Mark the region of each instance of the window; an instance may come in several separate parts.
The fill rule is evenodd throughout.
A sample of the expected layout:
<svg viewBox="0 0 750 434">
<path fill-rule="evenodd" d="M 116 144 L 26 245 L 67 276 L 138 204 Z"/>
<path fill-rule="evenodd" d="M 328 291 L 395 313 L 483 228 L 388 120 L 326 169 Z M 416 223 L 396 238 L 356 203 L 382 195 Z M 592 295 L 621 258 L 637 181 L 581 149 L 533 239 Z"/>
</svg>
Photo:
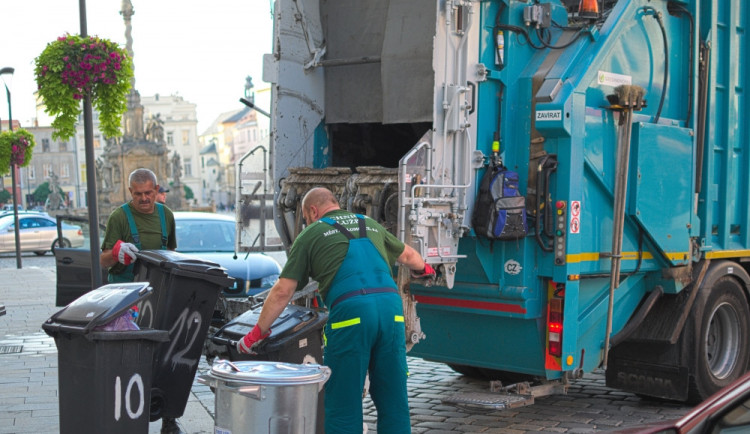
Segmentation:
<svg viewBox="0 0 750 434">
<path fill-rule="evenodd" d="M 189 145 L 189 131 L 185 130 L 183 130 L 182 133 L 182 144 L 186 146 Z"/>
<path fill-rule="evenodd" d="M 171 132 L 167 132 L 167 144 L 169 145 L 173 145 L 174 143 L 174 133 L 170 131 Z"/>
<path fill-rule="evenodd" d="M 69 178 L 70 176 L 69 165 L 67 164 L 61 164 L 60 171 L 61 172 L 60 176 L 63 178 Z"/>
<path fill-rule="evenodd" d="M 26 168 L 27 170 L 28 179 L 35 179 L 35 167 L 33 166 L 29 166 Z"/>
<path fill-rule="evenodd" d="M 183 168 L 185 176 L 188 177 L 192 176 L 192 168 L 191 159 L 185 159 L 183 164 Z"/>
<path fill-rule="evenodd" d="M 59 142 L 59 152 L 66 152 L 68 149 L 68 142 Z"/>
<path fill-rule="evenodd" d="M 93 146 L 95 149 L 100 148 L 100 137 L 99 135 L 95 135 L 93 141 Z"/>
<path fill-rule="evenodd" d="M 50 177 L 53 173 L 53 169 L 51 164 L 43 164 L 43 172 L 45 177 Z"/>
<path fill-rule="evenodd" d="M 49 139 L 45 138 L 43 138 L 42 141 L 42 151 L 45 152 L 49 152 L 50 150 L 50 144 Z"/>
</svg>

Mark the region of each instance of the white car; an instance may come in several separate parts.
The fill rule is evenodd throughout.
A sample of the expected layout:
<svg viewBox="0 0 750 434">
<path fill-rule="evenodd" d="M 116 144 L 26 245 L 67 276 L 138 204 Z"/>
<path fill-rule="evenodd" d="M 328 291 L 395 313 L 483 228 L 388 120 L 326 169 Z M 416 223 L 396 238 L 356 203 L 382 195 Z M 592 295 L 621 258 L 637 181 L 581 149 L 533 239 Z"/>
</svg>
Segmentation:
<svg viewBox="0 0 750 434">
<path fill-rule="evenodd" d="M 84 243 L 84 237 L 81 227 L 62 222 L 62 228 L 63 236 L 62 241 L 58 243 L 57 225 L 55 219 L 44 214 L 39 213 L 19 212 L 19 224 L 20 250 L 24 252 L 31 251 L 40 256 L 49 251 L 54 251 L 56 246 L 71 247 L 82 247 Z M 15 237 L 14 214 L 0 215 L 0 253 L 16 252 Z"/>
</svg>

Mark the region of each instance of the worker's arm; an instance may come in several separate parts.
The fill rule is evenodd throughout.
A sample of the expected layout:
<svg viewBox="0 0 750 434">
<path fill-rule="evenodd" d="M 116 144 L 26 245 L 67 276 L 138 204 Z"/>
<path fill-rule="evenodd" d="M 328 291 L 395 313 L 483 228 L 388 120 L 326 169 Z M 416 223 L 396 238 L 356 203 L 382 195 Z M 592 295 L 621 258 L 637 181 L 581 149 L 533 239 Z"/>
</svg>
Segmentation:
<svg viewBox="0 0 750 434">
<path fill-rule="evenodd" d="M 140 250 L 132 243 L 126 243 L 118 240 L 112 248 L 103 251 L 100 256 L 100 266 L 109 268 L 119 262 L 125 265 L 128 265 L 137 259 L 136 253 Z"/>
<path fill-rule="evenodd" d="M 118 262 L 114 257 L 112 254 L 112 249 L 108 249 L 103 251 L 102 252 L 99 259 L 101 267 L 106 268 L 112 267 L 114 265 Z"/>
<path fill-rule="evenodd" d="M 430 265 L 426 263 L 421 256 L 415 249 L 408 245 L 405 245 L 404 251 L 402 253 L 397 259 L 398 262 L 408 267 L 411 271 L 410 275 L 414 278 L 419 279 L 429 278 L 433 280 L 436 276 L 436 272 Z"/>
<path fill-rule="evenodd" d="M 405 245 L 404 251 L 402 253 L 397 259 L 399 263 L 406 266 L 413 271 L 418 272 L 424 270 L 425 266 L 425 262 L 419 253 L 415 249 L 408 245 Z"/>
<path fill-rule="evenodd" d="M 279 317 L 291 300 L 297 287 L 297 280 L 281 277 L 274 285 L 271 289 L 269 295 L 264 302 L 257 324 L 264 336 L 271 327 L 274 321 Z"/>
</svg>

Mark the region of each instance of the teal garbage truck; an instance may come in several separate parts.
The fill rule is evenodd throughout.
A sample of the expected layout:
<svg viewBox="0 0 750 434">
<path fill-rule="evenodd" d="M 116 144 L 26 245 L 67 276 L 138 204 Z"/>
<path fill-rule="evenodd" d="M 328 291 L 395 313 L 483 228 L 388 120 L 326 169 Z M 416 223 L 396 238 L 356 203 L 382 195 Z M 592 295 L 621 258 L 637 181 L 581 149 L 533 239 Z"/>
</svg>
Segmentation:
<svg viewBox="0 0 750 434">
<path fill-rule="evenodd" d="M 749 23 L 750 7 L 743 0 L 275 0 L 273 52 L 264 57 L 264 81 L 271 84 L 270 141 L 250 151 L 236 163 L 239 251 L 285 249 L 304 226 L 299 202 L 309 188 L 325 185 L 336 194 L 342 207 L 372 217 L 415 248 L 440 272 L 435 283 L 411 281 L 407 273 L 396 273 L 403 294 L 410 355 L 447 364 L 460 373 L 511 383 L 558 390 L 586 373 L 604 368 L 607 385 L 639 394 L 696 403 L 746 372 L 750 358 L 750 142 L 746 27 Z"/>
</svg>

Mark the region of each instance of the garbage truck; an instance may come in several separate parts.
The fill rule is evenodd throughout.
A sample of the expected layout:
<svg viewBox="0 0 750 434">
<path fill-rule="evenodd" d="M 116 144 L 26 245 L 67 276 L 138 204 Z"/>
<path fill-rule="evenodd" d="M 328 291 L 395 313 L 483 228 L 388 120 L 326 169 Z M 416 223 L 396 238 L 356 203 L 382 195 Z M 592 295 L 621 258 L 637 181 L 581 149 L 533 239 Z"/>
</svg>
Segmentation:
<svg viewBox="0 0 750 434">
<path fill-rule="evenodd" d="M 586 373 L 603 370 L 607 385 L 641 395 L 697 403 L 747 371 L 750 358 L 750 145 L 746 31 L 750 6 L 741 0 L 275 0 L 272 54 L 265 54 L 263 80 L 271 84 L 270 139 L 238 159 L 236 172 L 239 251 L 287 249 L 304 226 L 300 203 L 307 190 L 322 185 L 335 193 L 342 208 L 370 216 L 418 251 L 440 274 L 434 284 L 412 281 L 404 270 L 395 270 L 404 301 L 409 355 L 446 364 L 459 373 L 525 387 L 515 395 L 537 396 L 545 390 L 559 391 Z"/>
</svg>

